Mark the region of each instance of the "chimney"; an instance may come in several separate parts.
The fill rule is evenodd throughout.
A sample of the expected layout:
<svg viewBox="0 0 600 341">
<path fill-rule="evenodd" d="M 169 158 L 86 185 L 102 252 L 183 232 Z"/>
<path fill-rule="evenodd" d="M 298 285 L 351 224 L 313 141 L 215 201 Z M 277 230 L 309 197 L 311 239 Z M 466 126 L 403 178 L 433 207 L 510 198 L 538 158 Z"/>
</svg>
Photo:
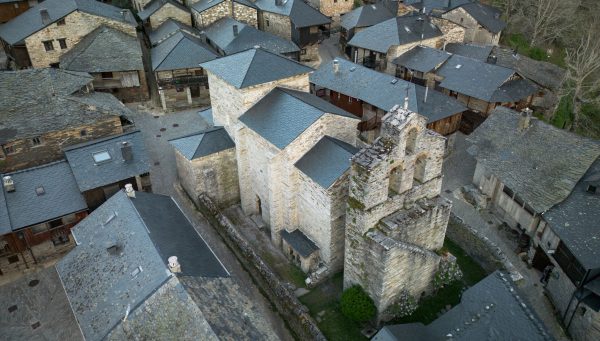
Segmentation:
<svg viewBox="0 0 600 341">
<path fill-rule="evenodd" d="M 425 88 L 425 92 L 423 102 L 426 103 L 428 95 L 428 89 L 429 89 L 427 85 Z"/>
<path fill-rule="evenodd" d="M 334 59 L 333 62 L 333 70 L 335 74 L 336 72 L 336 75 L 339 71 L 339 61 L 336 59 Z"/>
<path fill-rule="evenodd" d="M 532 114 L 532 110 L 528 108 L 526 108 L 521 112 L 521 116 L 519 119 L 518 125 L 519 131 L 523 131 L 529 128 Z"/>
<path fill-rule="evenodd" d="M 131 198 L 135 198 L 135 192 L 133 188 L 132 184 L 126 184 L 125 187 L 125 192 L 127 196 Z"/>
<path fill-rule="evenodd" d="M 403 106 L 404 110 L 408 110 L 409 100 L 409 87 L 407 86 L 406 90 L 406 94 L 404 100 L 404 104 Z"/>
<path fill-rule="evenodd" d="M 128 10 L 122 9 L 121 11 L 120 9 L 120 13 L 123 18 L 127 18 L 127 14 Z"/>
<path fill-rule="evenodd" d="M 283 4 L 283 0 L 275 0 L 275 5 L 278 6 L 282 6 Z"/>
<path fill-rule="evenodd" d="M 497 62 L 497 56 L 493 55 L 489 55 L 491 56 L 488 56 L 487 61 L 489 64 L 496 64 Z"/>
<path fill-rule="evenodd" d="M 40 14 L 43 25 L 47 25 L 50 24 L 51 20 L 47 9 L 40 9 Z"/>
<path fill-rule="evenodd" d="M 238 25 L 234 25 L 232 26 L 233 28 L 233 34 L 234 36 L 238 36 Z"/>
<path fill-rule="evenodd" d="M 122 157 L 125 162 L 128 162 L 132 160 L 133 159 L 133 155 L 132 146 L 129 142 L 125 141 L 124 140 L 121 144 L 121 151 Z"/>
<path fill-rule="evenodd" d="M 168 262 L 169 270 L 173 273 L 180 273 L 181 271 L 181 266 L 179 262 L 178 261 L 178 257 L 176 256 L 172 256 L 168 258 Z"/>
<path fill-rule="evenodd" d="M 494 16 L 496 20 L 497 19 L 500 19 L 500 13 L 498 12 L 496 12 Z"/>
<path fill-rule="evenodd" d="M 14 192 L 15 190 L 15 185 L 13 180 L 11 176 L 4 176 L 3 179 L 3 185 L 7 193 L 8 192 Z"/>
</svg>

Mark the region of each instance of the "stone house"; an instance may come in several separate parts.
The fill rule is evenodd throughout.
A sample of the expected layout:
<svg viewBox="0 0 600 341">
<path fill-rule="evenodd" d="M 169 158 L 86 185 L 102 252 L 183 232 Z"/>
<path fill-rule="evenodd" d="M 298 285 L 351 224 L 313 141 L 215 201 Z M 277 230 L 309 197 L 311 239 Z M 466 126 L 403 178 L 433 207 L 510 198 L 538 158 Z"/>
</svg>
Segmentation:
<svg viewBox="0 0 600 341">
<path fill-rule="evenodd" d="M 258 9 L 254 1 L 248 0 L 200 0 L 190 6 L 194 20 L 194 26 L 198 28 L 205 28 L 209 26 L 220 19 L 229 17 L 250 26 L 257 28 L 258 26 Z"/>
<path fill-rule="evenodd" d="M 0 143 L 2 147 L 0 151 L 0 172 L 7 172 L 43 164 L 63 158 L 62 148 L 73 144 L 122 133 L 127 124 L 130 111 L 112 95 L 93 91 L 93 79 L 89 74 L 58 69 L 32 69 L 34 70 L 10 71 L 0 73 L 0 111 L 3 123 L 0 127 Z"/>
<path fill-rule="evenodd" d="M 154 30 L 167 20 L 172 19 L 187 25 L 192 25 L 192 21 L 191 12 L 189 8 L 185 6 L 177 0 L 153 0 L 148 3 L 145 6 L 138 14 L 139 17 L 149 30 Z"/>
<path fill-rule="evenodd" d="M 441 48 L 447 43 L 463 41 L 463 29 L 454 24 L 424 15 L 411 15 L 390 19 L 365 29 L 355 34 L 348 44 L 351 48 L 351 61 L 394 75 L 396 69 L 392 61 L 414 47 L 420 45 L 435 48 Z"/>
<path fill-rule="evenodd" d="M 2 0 L 0 3 L 0 24 L 3 24 L 11 20 L 27 10 L 31 7 L 37 5 L 38 1 L 36 0 Z"/>
<path fill-rule="evenodd" d="M 200 31 L 193 27 L 182 23 L 176 20 L 168 19 L 159 26 L 159 27 L 154 30 L 147 32 L 148 37 L 151 45 L 153 47 L 175 34 L 181 31 L 202 40 L 202 35 Z"/>
<path fill-rule="evenodd" d="M 0 276 L 10 272 L 25 270 L 38 263 L 69 250 L 74 246 L 74 242 L 70 235 L 70 229 L 79 221 L 87 215 L 87 207 L 84 199 L 79 191 L 73 174 L 67 162 L 63 160 L 15 172 L 2 174 L 3 187 L 0 191 Z"/>
<path fill-rule="evenodd" d="M 342 15 L 351 11 L 354 7 L 354 2 L 349 0 L 309 0 L 308 3 L 314 8 L 318 9 L 322 13 L 327 16 L 333 19 L 334 22 L 339 23 Z"/>
<path fill-rule="evenodd" d="M 301 0 L 257 0 L 255 3 L 259 9 L 258 22 L 258 28 L 263 31 L 272 33 L 281 37 L 292 41 L 301 48 L 300 57 L 300 61 L 308 61 L 317 59 L 318 55 L 318 43 L 325 38 L 329 37 L 331 20 L 325 15 Z"/>
<path fill-rule="evenodd" d="M 362 286 L 374 301 L 379 313 L 384 312 L 389 305 L 394 303 L 400 293 L 404 290 L 417 299 L 431 292 L 431 284 L 442 258 L 435 252 L 442 247 L 452 204 L 440 196 L 442 164 L 445 146 L 445 137 L 426 129 L 426 118 L 407 110 L 407 102 L 404 108 L 395 108 L 383 118 L 381 134 L 374 143 L 362 149 L 352 159 L 346 217 L 345 242 L 344 289 L 356 284 Z"/>
<path fill-rule="evenodd" d="M 442 18 L 450 21 L 465 27 L 464 43 L 473 43 L 485 45 L 498 45 L 502 31 L 507 25 L 500 18 L 502 11 L 492 6 L 476 2 L 470 2 L 449 10 L 441 15 Z"/>
<path fill-rule="evenodd" d="M 199 64 L 215 59 L 219 56 L 212 48 L 195 36 L 180 30 L 170 36 L 151 49 L 152 70 L 156 80 L 161 104 L 164 111 L 168 108 L 185 107 L 208 103 L 208 80 L 206 74 Z"/>
<path fill-rule="evenodd" d="M 205 29 L 203 36 L 207 44 L 211 45 L 221 55 L 228 55 L 237 53 L 258 46 L 262 48 L 282 55 L 295 60 L 299 60 L 300 48 L 291 41 L 282 38 L 271 33 L 265 32 L 228 17 L 225 17 L 215 22 Z"/>
<path fill-rule="evenodd" d="M 399 16 L 408 14 L 414 12 L 438 15 L 462 5 L 474 2 L 479 0 L 382 0 L 383 4 Z"/>
<path fill-rule="evenodd" d="M 235 144 L 223 127 L 215 127 L 210 129 L 168 141 L 174 146 L 178 177 L 183 188 L 196 203 L 200 194 L 208 193 L 214 203 L 221 207 L 227 207 L 239 202 L 240 198 L 235 148 Z"/>
<path fill-rule="evenodd" d="M 118 191 L 125 188 L 125 184 L 131 184 L 136 191 L 152 192 L 150 177 L 150 160 L 144 145 L 141 132 L 136 130 L 130 132 L 86 142 L 64 148 L 65 157 L 71 168 L 79 189 L 83 195 L 87 205 L 91 210 L 95 209 Z"/>
<path fill-rule="evenodd" d="M 310 75 L 311 92 L 327 100 L 337 106 L 361 118 L 359 126 L 360 138 L 363 142 L 372 143 L 379 134 L 382 117 L 398 103 L 402 103 L 408 96 L 408 106 L 410 110 L 427 118 L 427 128 L 435 131 L 444 136 L 449 135 L 457 131 L 460 126 L 462 114 L 467 108 L 456 100 L 430 88 L 426 88 L 365 67 L 342 59 L 338 59 L 319 66 L 321 67 Z"/>
<path fill-rule="evenodd" d="M 144 67 L 141 43 L 137 38 L 124 33 L 118 30 L 105 26 L 100 26 L 85 37 L 71 49 L 60 57 L 60 68 L 73 71 L 86 72 L 94 77 L 93 86 L 96 91 L 111 93 L 122 102 L 137 102 L 149 100 L 149 92 Z"/>
<path fill-rule="evenodd" d="M 114 6 L 93 0 L 45 0 L 42 6 L 33 7 L 0 27 L 0 38 L 4 49 L 12 62 L 18 69 L 28 67 L 40 68 L 58 65 L 60 56 L 67 52 L 88 34 L 102 25 L 114 28 L 132 36 L 136 36 L 136 22 L 130 11 L 121 9 Z"/>
<path fill-rule="evenodd" d="M 380 3 L 376 4 L 373 4 L 361 6 L 345 14 L 341 18 L 340 37 L 339 41 L 341 49 L 348 56 L 352 56 L 351 48 L 347 43 L 352 39 L 355 34 L 364 29 L 396 17 L 395 13 L 391 12 L 387 7 Z"/>
</svg>

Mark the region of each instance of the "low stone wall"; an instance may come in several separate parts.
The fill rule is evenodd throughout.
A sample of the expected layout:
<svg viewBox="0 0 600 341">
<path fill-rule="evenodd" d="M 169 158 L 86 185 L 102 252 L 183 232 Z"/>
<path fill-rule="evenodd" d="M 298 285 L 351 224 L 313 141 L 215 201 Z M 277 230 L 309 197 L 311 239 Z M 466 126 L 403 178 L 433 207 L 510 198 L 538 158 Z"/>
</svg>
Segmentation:
<svg viewBox="0 0 600 341">
<path fill-rule="evenodd" d="M 300 302 L 289 287 L 281 281 L 278 277 L 252 248 L 250 244 L 239 234 L 231 221 L 221 213 L 211 200 L 204 194 L 200 194 L 197 207 L 207 218 L 239 260 L 243 267 L 247 270 L 266 296 L 276 308 L 298 339 L 321 340 L 326 340 L 325 336 L 320 331 L 315 321 L 310 315 L 307 307 Z"/>
</svg>

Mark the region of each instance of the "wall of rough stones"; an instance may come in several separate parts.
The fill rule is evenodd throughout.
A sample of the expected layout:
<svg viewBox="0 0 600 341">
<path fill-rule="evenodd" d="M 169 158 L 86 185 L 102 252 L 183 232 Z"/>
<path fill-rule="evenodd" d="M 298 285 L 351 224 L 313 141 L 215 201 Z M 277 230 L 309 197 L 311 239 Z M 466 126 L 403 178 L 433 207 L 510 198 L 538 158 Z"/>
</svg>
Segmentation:
<svg viewBox="0 0 600 341">
<path fill-rule="evenodd" d="M 288 40 L 292 39 L 291 23 L 289 17 L 278 14 L 267 12 L 262 12 L 259 15 L 259 28 L 264 31 L 274 34 Z"/>
<path fill-rule="evenodd" d="M 252 26 L 256 28 L 258 27 L 258 14 L 256 9 L 234 2 L 233 5 L 233 18 L 248 25 Z"/>
<path fill-rule="evenodd" d="M 441 48 L 443 45 L 442 39 L 439 36 L 434 38 L 426 39 L 424 40 L 402 45 L 395 45 L 390 47 L 387 52 L 385 60 L 383 62 L 385 63 L 383 67 L 384 72 L 395 76 L 396 65 L 391 62 L 398 57 L 416 46 L 421 45 L 430 47 L 435 48 Z"/>
<path fill-rule="evenodd" d="M 354 0 L 312 0 L 313 7 L 317 8 L 320 12 L 329 17 L 339 17 L 343 14 L 349 12 L 353 9 L 354 5 Z"/>
<path fill-rule="evenodd" d="M 173 19 L 180 22 L 190 26 L 192 25 L 192 20 L 190 12 L 181 9 L 169 3 L 165 3 L 162 7 L 150 16 L 149 21 L 150 27 L 154 30 L 160 26 L 161 24 L 169 19 Z"/>
<path fill-rule="evenodd" d="M 192 9 L 192 14 L 194 18 L 195 23 L 195 27 L 200 28 L 204 28 L 208 26 L 218 20 L 225 17 L 229 17 L 231 12 L 231 4 L 229 0 L 220 3 L 202 12 L 197 11 Z"/>
<path fill-rule="evenodd" d="M 472 43 L 498 45 L 500 34 L 493 34 L 479 24 L 471 15 L 466 12 L 463 8 L 460 7 L 446 13 L 442 14 L 442 18 L 446 19 L 465 27 L 464 43 Z"/>
</svg>

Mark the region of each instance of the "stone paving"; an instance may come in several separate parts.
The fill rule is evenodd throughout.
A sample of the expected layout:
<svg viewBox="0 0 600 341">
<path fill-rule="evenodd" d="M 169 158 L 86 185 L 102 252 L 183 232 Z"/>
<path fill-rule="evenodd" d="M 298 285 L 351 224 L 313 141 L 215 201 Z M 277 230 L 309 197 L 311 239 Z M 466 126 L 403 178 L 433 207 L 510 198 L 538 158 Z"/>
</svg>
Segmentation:
<svg viewBox="0 0 600 341">
<path fill-rule="evenodd" d="M 460 187 L 471 184 L 476 163 L 475 159 L 466 152 L 469 145 L 466 140 L 466 136 L 457 131 L 454 149 L 444 162 L 443 170 L 444 178 L 442 186 L 442 195 L 453 202 L 452 212 L 462 219 L 465 223 L 478 230 L 500 248 L 523 278 L 516 283 L 540 318 L 548 328 L 553 336 L 558 340 L 568 340 L 554 315 L 554 309 L 547 297 L 543 294 L 543 289 L 539 281 L 541 273 L 535 269 L 529 268 L 525 262 L 519 258 L 515 252 L 516 244 L 508 238 L 506 232 L 497 228 L 502 222 L 495 217 L 489 210 L 477 210 L 467 202 L 459 198 Z"/>
</svg>

